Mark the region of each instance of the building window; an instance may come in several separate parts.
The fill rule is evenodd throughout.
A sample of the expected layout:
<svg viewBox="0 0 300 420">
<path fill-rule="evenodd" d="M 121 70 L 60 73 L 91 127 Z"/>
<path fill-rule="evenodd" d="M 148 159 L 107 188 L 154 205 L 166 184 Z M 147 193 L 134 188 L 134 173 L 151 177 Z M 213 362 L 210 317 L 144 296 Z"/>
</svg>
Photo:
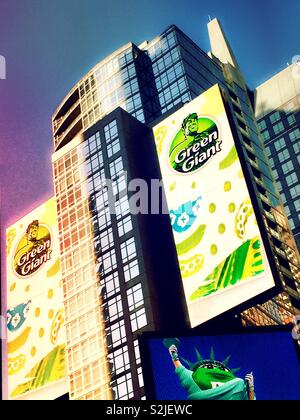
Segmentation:
<svg viewBox="0 0 300 420">
<path fill-rule="evenodd" d="M 281 195 L 282 202 L 284 203 L 288 202 L 287 201 L 285 193 L 281 192 L 280 196 Z"/>
<path fill-rule="evenodd" d="M 120 176 L 115 180 L 112 182 L 113 193 L 115 196 L 119 194 L 123 191 L 127 189 L 127 178 L 126 174 L 124 174 Z"/>
<path fill-rule="evenodd" d="M 269 162 L 272 168 L 275 166 L 274 161 L 274 160 L 271 156 L 269 159 Z"/>
<path fill-rule="evenodd" d="M 300 194 L 300 185 L 296 185 L 296 186 L 291 188 L 290 191 L 290 192 L 292 199 L 293 199 L 299 196 Z"/>
<path fill-rule="evenodd" d="M 278 158 L 280 162 L 283 162 L 291 157 L 290 156 L 288 149 L 286 149 L 282 151 L 283 152 L 278 153 Z"/>
<path fill-rule="evenodd" d="M 275 149 L 278 151 L 286 147 L 286 142 L 283 136 L 282 138 L 281 138 L 274 142 Z"/>
<path fill-rule="evenodd" d="M 286 182 L 288 186 L 290 186 L 298 182 L 298 178 L 296 173 L 295 172 L 291 174 L 286 177 Z"/>
<path fill-rule="evenodd" d="M 270 138 L 270 134 L 268 130 L 266 130 L 261 133 L 264 139 L 264 141 L 268 141 Z"/>
<path fill-rule="evenodd" d="M 124 265 L 124 271 L 125 281 L 128 282 L 136 277 L 140 274 L 138 262 L 138 260 L 135 260 L 126 265 Z"/>
<path fill-rule="evenodd" d="M 297 155 L 300 153 L 300 142 L 296 143 L 293 145 L 294 150 Z"/>
<path fill-rule="evenodd" d="M 270 149 L 270 147 L 265 147 L 266 153 L 268 157 L 270 157 L 272 153 Z"/>
<path fill-rule="evenodd" d="M 101 246 L 101 251 L 104 252 L 106 251 L 114 245 L 113 234 L 112 230 L 110 227 L 109 229 L 101 233 L 99 237 L 100 242 Z"/>
<path fill-rule="evenodd" d="M 183 66 L 181 62 L 178 62 L 178 63 L 174 65 L 166 71 L 164 71 L 161 75 L 156 78 L 156 82 L 158 90 L 160 90 L 164 89 L 166 85 L 171 84 L 175 80 L 181 77 L 184 73 L 184 71 Z"/>
<path fill-rule="evenodd" d="M 117 265 L 115 251 L 114 249 L 110 251 L 102 256 L 102 262 L 105 275 L 106 274 L 116 269 L 117 267 Z"/>
<path fill-rule="evenodd" d="M 120 289 L 119 278 L 118 272 L 116 271 L 109 275 L 101 278 L 101 284 L 103 287 L 104 285 L 106 298 L 108 298 L 118 293 Z"/>
<path fill-rule="evenodd" d="M 282 183 L 278 180 L 276 182 L 277 187 L 280 192 L 283 191 Z"/>
<path fill-rule="evenodd" d="M 296 200 L 295 199 L 294 204 L 296 212 L 300 211 L 300 199 Z"/>
<path fill-rule="evenodd" d="M 289 217 L 291 213 L 291 211 L 288 205 L 286 205 L 284 206 L 285 212 L 287 217 Z"/>
<path fill-rule="evenodd" d="M 96 207 L 98 211 L 101 211 L 104 207 L 108 206 L 109 202 L 108 197 L 108 189 L 105 185 L 101 190 L 102 191 L 97 192 L 95 196 Z"/>
<path fill-rule="evenodd" d="M 109 165 L 110 169 L 111 179 L 114 179 L 121 175 L 123 172 L 123 162 L 121 157 L 120 157 L 114 161 Z"/>
<path fill-rule="evenodd" d="M 134 332 L 146 326 L 147 324 L 147 320 L 145 308 L 143 308 L 139 310 L 130 315 L 131 324 L 132 332 Z"/>
<path fill-rule="evenodd" d="M 67 342 L 73 342 L 77 341 L 85 336 L 86 337 L 93 334 L 97 333 L 98 329 L 99 322 L 101 322 L 101 314 L 99 308 L 97 308 L 70 322 L 66 324 L 66 328 Z"/>
<path fill-rule="evenodd" d="M 188 89 L 188 87 L 187 82 L 185 77 L 183 77 L 179 79 L 174 83 L 168 87 L 162 90 L 159 94 L 159 98 L 161 106 L 162 107 L 163 107 L 172 102 L 176 98 L 180 96 L 184 91 Z"/>
<path fill-rule="evenodd" d="M 64 282 L 63 287 L 64 297 L 65 299 L 70 297 L 77 293 L 83 286 L 87 286 L 89 284 L 94 280 L 95 276 L 94 267 L 89 265 L 84 265 L 86 266 L 80 268 L 74 272 L 64 277 Z"/>
<path fill-rule="evenodd" d="M 290 216 L 289 221 L 290 227 L 292 230 L 295 229 L 295 225 L 294 221 Z"/>
<path fill-rule="evenodd" d="M 119 318 L 123 317 L 123 309 L 121 297 L 119 294 L 118 296 L 114 298 L 109 300 L 107 303 L 108 310 L 109 314 L 109 321 L 110 323 L 118 319 Z"/>
<path fill-rule="evenodd" d="M 90 137 L 86 140 L 88 146 L 88 150 L 86 150 L 86 153 L 89 154 L 93 154 L 95 151 L 100 149 L 101 147 L 100 134 L 101 133 L 97 132 L 95 134 Z"/>
<path fill-rule="evenodd" d="M 141 122 L 145 123 L 145 118 L 144 114 L 143 109 L 140 109 L 138 110 L 132 114 L 135 118 Z"/>
<path fill-rule="evenodd" d="M 140 367 L 137 369 L 139 384 L 139 385 L 141 389 L 144 385 L 144 382 L 142 370 L 142 367 Z"/>
<path fill-rule="evenodd" d="M 292 162 L 293 161 L 289 161 L 285 163 L 282 166 L 282 171 L 283 171 L 285 175 L 290 172 L 294 170 L 294 166 Z"/>
<path fill-rule="evenodd" d="M 108 157 L 111 158 L 112 156 L 120 151 L 120 143 L 118 138 L 111 143 L 107 145 L 107 149 Z"/>
<path fill-rule="evenodd" d="M 133 391 L 132 378 L 130 373 L 128 373 L 128 374 L 116 379 L 116 384 L 114 388 L 113 386 L 113 390 L 115 394 L 115 399 L 118 400 L 126 400 L 131 398 L 134 396 Z"/>
<path fill-rule="evenodd" d="M 130 215 L 122 219 L 118 222 L 118 230 L 119 236 L 120 238 L 133 229 L 131 217 Z"/>
<path fill-rule="evenodd" d="M 117 220 L 118 220 L 125 216 L 129 214 L 130 210 L 129 203 L 127 195 L 126 195 L 117 201 L 116 202 L 115 209 L 116 207 L 116 214 Z"/>
<path fill-rule="evenodd" d="M 106 179 L 104 169 L 102 169 L 102 170 L 94 174 L 92 178 L 94 186 L 93 185 L 94 190 L 99 190 L 103 188 L 104 188 Z"/>
<path fill-rule="evenodd" d="M 110 326 L 110 332 L 111 342 L 114 347 L 116 347 L 126 342 L 127 340 L 125 325 L 124 319 Z"/>
<path fill-rule="evenodd" d="M 271 115 L 270 116 L 270 120 L 272 124 L 273 124 L 280 120 L 281 119 L 280 114 L 278 111 L 276 112 Z"/>
<path fill-rule="evenodd" d="M 128 348 L 129 347 L 125 346 L 121 348 L 112 353 L 109 357 L 113 364 L 113 375 L 117 375 L 124 372 L 129 369 L 130 369 L 130 364 L 129 357 Z"/>
<path fill-rule="evenodd" d="M 142 107 L 142 103 L 140 94 L 138 93 L 126 100 L 126 108 L 127 112 L 132 113 L 136 110 Z"/>
<path fill-rule="evenodd" d="M 139 345 L 138 340 L 135 340 L 134 343 L 135 358 L 136 362 L 137 365 L 141 363 L 141 359 Z"/>
<path fill-rule="evenodd" d="M 266 129 L 267 127 L 265 120 L 260 120 L 262 121 L 258 122 L 259 129 L 262 131 Z"/>
<path fill-rule="evenodd" d="M 134 237 L 132 237 L 125 242 L 121 244 L 121 251 L 123 264 L 124 264 L 136 257 L 136 247 Z"/>
<path fill-rule="evenodd" d="M 171 70 L 175 64 L 179 59 L 180 58 L 179 51 L 177 47 L 175 47 L 170 51 L 165 54 L 160 58 L 153 64 L 153 71 L 156 77 L 157 76 L 171 66 Z M 170 82 L 170 80 L 168 81 L 166 80 L 164 85 L 165 85 Z"/>
<path fill-rule="evenodd" d="M 144 301 L 142 287 L 141 282 L 133 287 L 127 290 L 127 296 L 129 311 L 137 310 L 140 306 L 144 305 Z"/>
<path fill-rule="evenodd" d="M 298 140 L 300 137 L 300 129 L 298 128 L 294 130 L 289 133 L 290 140 L 293 141 Z"/>
<path fill-rule="evenodd" d="M 98 221 L 99 229 L 101 230 L 109 226 L 110 224 L 111 219 L 110 215 L 110 211 L 109 207 L 107 207 L 101 211 L 98 216 Z"/>
<path fill-rule="evenodd" d="M 284 131 L 285 130 L 284 126 L 282 122 L 279 122 L 279 123 L 273 126 L 274 131 L 275 135 L 276 135 Z"/>
<path fill-rule="evenodd" d="M 93 307 L 97 303 L 99 298 L 97 285 L 94 284 L 80 293 L 79 293 L 66 301 L 65 310 L 66 314 L 66 318 L 70 320 L 76 316 L 83 314 L 87 308 Z"/>
<path fill-rule="evenodd" d="M 68 360 L 70 364 L 70 370 L 74 370 L 89 362 L 93 361 L 97 356 L 103 352 L 103 342 L 98 334 L 91 337 L 79 343 L 72 348 L 72 353 L 69 353 Z"/>
<path fill-rule="evenodd" d="M 103 159 L 103 155 L 102 151 L 99 151 L 99 152 L 91 157 L 88 163 L 88 174 L 94 173 L 95 172 L 102 168 L 104 163 Z"/>
<path fill-rule="evenodd" d="M 296 123 L 296 119 L 294 114 L 290 115 L 289 115 L 287 119 L 288 121 L 288 123 L 290 126 L 295 124 Z"/>
<path fill-rule="evenodd" d="M 117 123 L 115 119 L 114 121 L 113 121 L 104 127 L 105 138 L 107 142 L 107 143 L 111 141 L 118 136 L 118 134 Z"/>
</svg>

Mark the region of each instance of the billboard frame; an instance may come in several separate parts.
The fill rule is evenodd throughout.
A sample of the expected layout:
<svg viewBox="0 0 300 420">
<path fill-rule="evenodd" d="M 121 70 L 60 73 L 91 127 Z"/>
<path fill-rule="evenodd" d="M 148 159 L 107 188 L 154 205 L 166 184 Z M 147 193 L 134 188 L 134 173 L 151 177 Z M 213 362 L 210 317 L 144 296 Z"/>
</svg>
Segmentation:
<svg viewBox="0 0 300 420">
<path fill-rule="evenodd" d="M 255 192 L 254 186 L 251 180 L 251 176 L 247 160 L 244 153 L 241 136 L 238 131 L 238 122 L 236 117 L 234 117 L 234 110 L 230 98 L 228 90 L 224 89 L 220 84 L 213 85 L 218 86 L 233 140 L 235 146 L 242 171 L 244 175 L 244 179 L 253 208 L 256 219 L 270 269 L 274 286 L 262 292 L 257 295 L 246 300 L 203 323 L 193 327 L 194 330 L 205 324 L 222 322 L 224 318 L 229 319 L 234 323 L 239 314 L 244 311 L 259 304 L 265 303 L 284 291 L 284 289 L 278 272 L 276 263 L 269 239 L 267 233 L 259 203 L 259 200 Z M 183 109 L 184 106 L 189 104 L 190 102 L 173 110 L 165 116 L 155 121 L 152 125 L 153 129 L 164 122 L 163 121 L 169 118 L 175 113 Z M 186 301 L 185 303 L 186 316 L 188 327 L 191 328 L 191 321 Z M 195 100 L 209 90 L 213 88 L 212 86 L 193 100 Z M 181 285 L 183 285 L 183 280 L 181 277 Z M 163 176 L 161 181 L 165 182 Z"/>
</svg>

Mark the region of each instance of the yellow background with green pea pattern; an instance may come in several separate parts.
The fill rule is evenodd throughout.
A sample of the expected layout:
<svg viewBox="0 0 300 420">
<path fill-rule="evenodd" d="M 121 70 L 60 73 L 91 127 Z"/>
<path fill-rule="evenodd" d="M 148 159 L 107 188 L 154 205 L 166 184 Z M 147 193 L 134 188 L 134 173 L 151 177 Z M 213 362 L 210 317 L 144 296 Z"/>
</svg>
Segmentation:
<svg viewBox="0 0 300 420">
<path fill-rule="evenodd" d="M 7 229 L 7 326 L 8 336 L 5 360 L 7 364 L 7 398 L 12 399 L 54 399 L 67 392 L 67 385 L 65 363 L 65 346 L 66 340 L 64 323 L 63 297 L 61 284 L 60 261 L 55 199 L 51 199 Z M 39 222 L 38 232 L 34 242 L 28 238 L 26 232 L 34 220 Z M 24 275 L 17 268 L 18 261 L 25 266 Z M 34 267 L 35 263 L 36 267 L 30 273 L 29 266 Z M 48 255 L 41 259 L 43 253 Z"/>
</svg>

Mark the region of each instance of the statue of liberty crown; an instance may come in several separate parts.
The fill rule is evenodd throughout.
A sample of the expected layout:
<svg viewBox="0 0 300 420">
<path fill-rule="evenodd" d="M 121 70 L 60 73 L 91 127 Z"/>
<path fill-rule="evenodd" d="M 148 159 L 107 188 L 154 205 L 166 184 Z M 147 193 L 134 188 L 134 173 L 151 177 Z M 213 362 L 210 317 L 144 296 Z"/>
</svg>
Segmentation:
<svg viewBox="0 0 300 420">
<path fill-rule="evenodd" d="M 205 367 L 209 366 L 218 367 L 222 369 L 223 370 L 228 370 L 233 374 L 234 374 L 241 369 L 239 368 L 232 369 L 228 367 L 231 356 L 231 355 L 227 356 L 225 360 L 221 362 L 215 360 L 215 353 L 213 348 L 212 346 L 210 354 L 209 359 L 204 359 L 198 350 L 195 347 L 195 351 L 197 358 L 197 362 L 193 363 L 183 358 L 182 359 L 187 365 L 191 371 L 195 372 L 199 367 Z"/>
</svg>

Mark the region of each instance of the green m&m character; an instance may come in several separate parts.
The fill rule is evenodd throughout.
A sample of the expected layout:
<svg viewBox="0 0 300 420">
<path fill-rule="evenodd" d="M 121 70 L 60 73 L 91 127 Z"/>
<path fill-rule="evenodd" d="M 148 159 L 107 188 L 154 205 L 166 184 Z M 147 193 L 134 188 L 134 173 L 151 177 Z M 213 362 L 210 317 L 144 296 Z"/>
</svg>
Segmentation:
<svg viewBox="0 0 300 420">
<path fill-rule="evenodd" d="M 179 339 L 165 339 L 164 344 L 168 349 L 175 367 L 175 374 L 179 377 L 182 387 L 187 391 L 189 400 L 255 400 L 254 383 L 253 373 L 246 375 L 245 379 L 237 378 L 234 374 L 240 369 L 230 369 L 228 366 L 230 356 L 226 358 L 222 363 L 215 360 L 214 350 L 212 349 L 209 359 L 203 359 L 200 353 L 196 349 L 197 360 L 194 364 L 184 359 L 181 359 L 189 366 L 189 370 L 179 361 L 178 351 Z"/>
</svg>

